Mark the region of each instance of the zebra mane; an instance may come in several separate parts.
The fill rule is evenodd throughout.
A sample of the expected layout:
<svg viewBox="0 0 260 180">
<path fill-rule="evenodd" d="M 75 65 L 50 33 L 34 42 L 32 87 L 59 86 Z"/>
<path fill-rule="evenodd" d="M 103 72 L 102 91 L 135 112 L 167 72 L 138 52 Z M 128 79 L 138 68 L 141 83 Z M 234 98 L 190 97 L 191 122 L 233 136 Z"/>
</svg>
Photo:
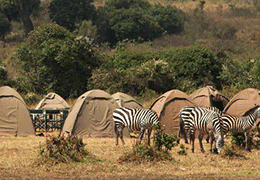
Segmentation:
<svg viewBox="0 0 260 180">
<path fill-rule="evenodd" d="M 257 108 L 258 110 L 259 106 L 255 106 L 255 107 L 247 111 L 243 116 L 247 116 L 255 112 Z"/>
</svg>

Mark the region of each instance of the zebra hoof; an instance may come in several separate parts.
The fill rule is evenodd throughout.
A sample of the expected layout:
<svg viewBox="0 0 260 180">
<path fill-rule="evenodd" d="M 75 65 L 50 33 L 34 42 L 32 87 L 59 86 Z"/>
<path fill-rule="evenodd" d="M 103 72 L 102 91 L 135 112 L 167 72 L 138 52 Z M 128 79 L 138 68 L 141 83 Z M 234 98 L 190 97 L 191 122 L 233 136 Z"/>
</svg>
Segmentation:
<svg viewBox="0 0 260 180">
<path fill-rule="evenodd" d="M 203 149 L 201 149 L 201 152 L 204 153 L 206 151 Z"/>
</svg>

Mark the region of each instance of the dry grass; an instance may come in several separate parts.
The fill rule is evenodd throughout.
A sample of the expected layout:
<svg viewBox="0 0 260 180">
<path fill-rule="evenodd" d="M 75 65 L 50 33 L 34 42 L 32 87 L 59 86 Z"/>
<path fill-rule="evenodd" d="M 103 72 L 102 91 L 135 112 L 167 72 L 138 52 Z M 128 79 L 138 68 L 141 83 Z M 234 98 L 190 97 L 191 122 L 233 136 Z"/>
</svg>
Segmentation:
<svg viewBox="0 0 260 180">
<path fill-rule="evenodd" d="M 39 166 L 34 165 L 37 159 L 39 152 L 39 143 L 45 143 L 45 137 L 0 137 L 0 151 L 1 155 L 0 162 L 0 169 L 1 179 L 260 179 L 260 150 L 254 150 L 250 153 L 246 153 L 247 159 L 233 159 L 223 158 L 218 155 L 209 153 L 209 144 L 204 143 L 205 147 L 206 153 L 200 153 L 198 142 L 196 139 L 195 153 L 191 153 L 190 149 L 187 150 L 188 154 L 187 156 L 180 155 L 176 152 L 180 150 L 179 146 L 173 148 L 171 154 L 175 161 L 171 162 L 161 162 L 140 164 L 128 163 L 118 163 L 119 157 L 131 150 L 134 139 L 126 139 L 126 145 L 115 146 L 115 139 L 109 138 L 88 138 L 83 141 L 87 143 L 86 148 L 94 156 L 101 161 L 87 161 L 83 163 L 60 164 L 52 166 L 43 165 Z M 185 145 L 187 148 L 191 145 Z"/>
</svg>

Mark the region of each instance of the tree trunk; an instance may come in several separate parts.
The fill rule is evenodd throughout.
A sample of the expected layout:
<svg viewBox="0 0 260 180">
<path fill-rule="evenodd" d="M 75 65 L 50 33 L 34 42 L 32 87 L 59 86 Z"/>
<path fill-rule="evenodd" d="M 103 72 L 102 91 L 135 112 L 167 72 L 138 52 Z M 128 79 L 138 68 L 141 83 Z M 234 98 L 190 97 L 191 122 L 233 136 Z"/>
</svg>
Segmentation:
<svg viewBox="0 0 260 180">
<path fill-rule="evenodd" d="M 33 30 L 34 28 L 32 22 L 30 18 L 30 15 L 28 11 L 28 8 L 26 8 L 27 6 L 23 3 L 25 3 L 24 0 L 19 0 L 20 8 L 19 7 L 19 12 L 21 19 L 23 23 L 25 35 L 27 36 L 29 32 Z"/>
</svg>

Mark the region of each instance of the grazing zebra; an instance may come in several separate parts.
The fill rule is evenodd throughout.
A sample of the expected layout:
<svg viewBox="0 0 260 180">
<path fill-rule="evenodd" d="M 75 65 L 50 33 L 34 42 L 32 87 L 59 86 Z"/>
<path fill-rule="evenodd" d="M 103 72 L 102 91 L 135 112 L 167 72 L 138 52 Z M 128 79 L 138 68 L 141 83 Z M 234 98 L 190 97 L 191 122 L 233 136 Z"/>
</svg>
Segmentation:
<svg viewBox="0 0 260 180">
<path fill-rule="evenodd" d="M 142 139 L 146 128 L 148 131 L 148 145 L 150 145 L 150 137 L 152 129 L 153 124 L 155 124 L 159 122 L 159 120 L 157 114 L 153 111 L 149 109 L 135 109 L 123 107 L 121 107 L 116 109 L 113 113 L 113 117 L 115 124 L 116 141 L 116 145 L 118 145 L 118 137 L 120 137 L 122 141 L 123 144 L 125 144 L 123 138 L 123 130 L 126 126 L 131 131 L 137 132 L 136 131 L 142 132 L 140 134 L 140 143 Z"/>
<path fill-rule="evenodd" d="M 187 133 L 190 129 L 190 141 L 192 144 L 192 152 L 194 152 L 195 131 L 198 130 L 201 132 L 199 136 L 199 140 L 202 153 L 203 152 L 205 152 L 202 143 L 202 141 L 204 134 L 210 134 L 211 138 L 211 152 L 212 150 L 213 138 L 217 139 L 214 150 L 215 149 L 217 149 L 218 153 L 220 153 L 221 149 L 224 145 L 224 141 L 222 129 L 223 124 L 219 110 L 202 107 L 189 106 L 182 109 L 181 108 L 180 115 L 180 124 L 179 137 L 181 133 L 184 134 L 185 141 L 187 144 Z"/>
<path fill-rule="evenodd" d="M 218 108 L 214 107 L 200 107 L 201 111 L 205 111 L 205 112 L 209 110 L 211 110 L 216 112 L 220 114 L 222 114 L 222 113 Z M 187 112 L 182 114 L 182 118 L 185 119 L 185 118 L 189 118 L 190 114 L 191 111 L 187 111 Z M 184 121 L 180 121 L 180 128 L 184 128 Z M 185 141 L 185 143 L 188 143 L 187 137 L 185 133 L 183 133 Z M 206 140 L 209 144 L 209 140 L 211 136 L 210 137 L 209 133 L 206 139 Z M 183 130 L 185 129 L 180 129 L 179 132 L 179 136 L 180 138 L 180 134 L 185 131 Z M 187 108 L 190 107 L 188 108 L 193 108 L 196 106 L 188 106 Z M 212 138 L 211 140 L 213 140 Z"/>
<path fill-rule="evenodd" d="M 246 142 L 246 147 L 244 148 L 250 152 L 251 150 L 252 137 L 251 137 L 250 133 L 258 117 L 260 117 L 260 107 L 258 106 L 248 111 L 245 115 L 246 116 L 238 117 L 227 114 L 222 115 L 223 125 L 223 133 L 226 134 L 227 132 L 238 133 L 244 133 Z M 259 127 L 258 126 L 257 129 L 259 133 L 260 131 Z"/>
</svg>

